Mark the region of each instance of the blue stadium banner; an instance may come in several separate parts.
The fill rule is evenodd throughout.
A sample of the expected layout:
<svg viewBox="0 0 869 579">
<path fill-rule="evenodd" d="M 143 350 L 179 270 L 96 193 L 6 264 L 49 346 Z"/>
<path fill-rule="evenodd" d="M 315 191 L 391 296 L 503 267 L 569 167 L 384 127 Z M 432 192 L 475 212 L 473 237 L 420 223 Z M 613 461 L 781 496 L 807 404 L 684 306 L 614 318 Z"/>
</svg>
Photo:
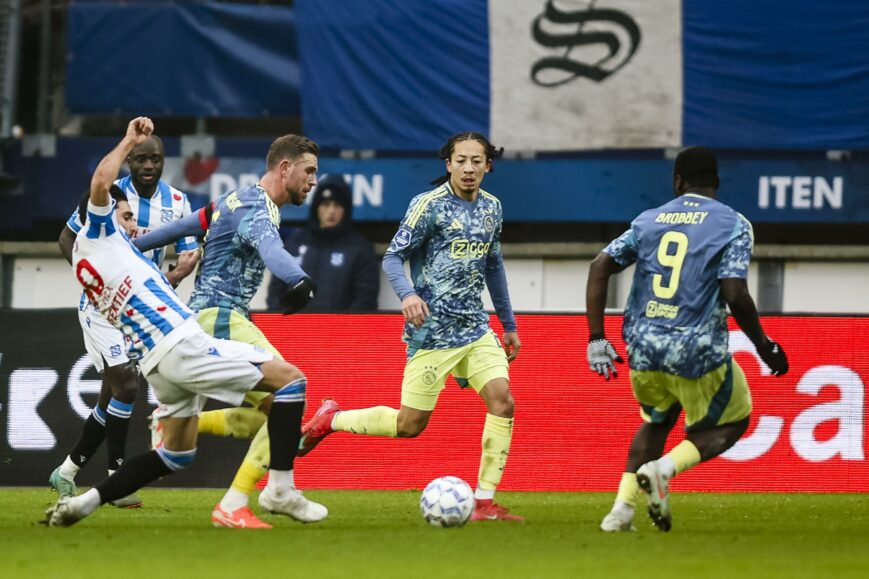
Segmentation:
<svg viewBox="0 0 869 579">
<path fill-rule="evenodd" d="M 672 147 L 697 144 L 736 149 L 869 149 L 869 27 L 869 3 L 862 0 L 821 1 L 741 0 L 521 0 L 423 0 L 347 2 L 343 0 L 301 0 L 297 3 L 301 46 L 303 124 L 313 137 L 327 145 L 348 149 L 433 150 L 450 134 L 463 130 L 481 130 L 509 148 L 542 151 Z"/>
<path fill-rule="evenodd" d="M 276 5 L 250 5 L 216 2 L 84 2 L 70 3 L 68 10 L 68 58 L 66 76 L 66 104 L 72 113 L 189 116 L 232 116 L 245 117 L 298 115 L 300 110 L 298 53 L 295 16 L 292 8 Z"/>
<path fill-rule="evenodd" d="M 735 1 L 694 0 L 684 2 L 684 144 L 702 144 L 722 148 L 851 149 L 869 148 L 869 34 L 869 4 L 863 0 L 838 0 L 834 2 L 820 2 L 813 0 L 741 0 Z"/>
<path fill-rule="evenodd" d="M 363 2 L 349 2 L 345 0 L 303 0 L 297 3 L 298 26 L 303 84 L 301 88 L 303 124 L 308 135 L 322 145 L 349 149 L 412 150 L 436 150 L 448 136 L 463 129 L 489 132 L 489 46 L 487 34 L 487 5 L 485 1 L 447 0 L 367 0 Z"/>
<path fill-rule="evenodd" d="M 672 162 L 660 151 L 598 153 L 550 158 L 496 160 L 493 172 L 485 177 L 484 188 L 501 198 L 507 222 L 594 222 L 627 223 L 643 210 L 662 204 L 671 197 Z M 757 223 L 869 223 L 869 165 L 864 154 L 836 162 L 819 153 L 777 154 L 727 152 L 720 155 L 721 199 Z M 101 157 L 118 141 L 114 138 L 58 139 L 56 157 L 23 157 L 16 150 L 6 156 L 4 170 L 21 177 L 28 195 L 0 200 L 0 228 L 26 228 L 34 220 L 65 220 L 77 203 Z M 430 189 L 429 181 L 444 173 L 444 163 L 433 155 L 426 157 L 347 159 L 326 156 L 320 157 L 320 174 L 337 173 L 344 175 L 353 190 L 355 219 L 373 221 L 400 221 L 412 196 Z M 164 179 L 190 195 L 194 209 L 225 192 L 256 182 L 265 170 L 264 153 L 271 141 L 262 139 L 218 139 L 215 157 L 181 157 L 178 139 L 167 138 Z M 282 214 L 285 220 L 305 221 L 308 207 L 285 207 Z"/>
</svg>

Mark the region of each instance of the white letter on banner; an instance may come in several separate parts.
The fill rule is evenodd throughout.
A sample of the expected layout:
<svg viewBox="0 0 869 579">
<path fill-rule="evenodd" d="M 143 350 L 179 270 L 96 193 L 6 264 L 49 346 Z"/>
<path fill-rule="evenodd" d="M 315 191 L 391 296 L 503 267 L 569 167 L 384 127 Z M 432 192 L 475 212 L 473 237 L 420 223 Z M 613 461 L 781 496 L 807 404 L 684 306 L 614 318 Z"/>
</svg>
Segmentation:
<svg viewBox="0 0 869 579">
<path fill-rule="evenodd" d="M 48 425 L 42 420 L 36 410 L 40 403 L 56 384 L 58 376 L 54 369 L 17 369 L 11 373 L 9 380 L 9 391 L 7 436 L 9 447 L 15 450 L 48 450 L 55 446 L 56 439 Z"/>
<path fill-rule="evenodd" d="M 222 195 L 237 188 L 236 180 L 232 176 L 221 173 L 213 173 L 210 178 L 210 199 L 213 201 L 217 199 Z"/>
<path fill-rule="evenodd" d="M 376 207 L 382 206 L 383 200 L 383 176 L 379 174 L 372 175 L 371 181 L 369 184 L 363 175 L 357 174 L 353 176 L 353 202 L 354 206 L 363 205 L 367 201 L 371 206 Z"/>
<path fill-rule="evenodd" d="M 811 191 L 812 178 L 807 176 L 799 176 L 793 178 L 793 187 L 792 208 L 805 209 L 811 208 L 811 203 L 812 189 Z"/>
<path fill-rule="evenodd" d="M 769 207 L 769 181 L 768 177 L 763 176 L 759 178 L 758 197 L 758 204 L 759 208 L 765 209 Z"/>
<path fill-rule="evenodd" d="M 778 439 L 783 428 L 784 421 L 781 417 L 761 415 L 753 432 L 737 441 L 735 445 L 719 456 L 737 462 L 752 460 L 761 456 L 770 450 Z M 764 364 L 757 354 L 753 345 L 742 331 L 730 331 L 729 336 L 729 349 L 731 353 L 743 352 L 751 354 L 758 362 L 761 368 L 761 372 L 766 375 L 770 374 L 769 368 Z"/>
<path fill-rule="evenodd" d="M 770 183 L 775 189 L 775 207 L 781 209 L 786 207 L 786 201 L 787 189 L 791 182 L 790 177 L 778 176 L 770 177 Z"/>
<path fill-rule="evenodd" d="M 823 208 L 825 197 L 830 207 L 837 209 L 841 209 L 843 196 L 843 181 L 842 177 L 837 177 L 833 178 L 833 184 L 831 188 L 829 184 L 823 177 L 814 177 L 814 208 Z"/>
<path fill-rule="evenodd" d="M 88 355 L 84 355 L 75 363 L 70 372 L 68 381 L 67 394 L 70 405 L 80 418 L 86 419 L 92 410 L 92 407 L 85 403 L 81 396 L 84 394 L 99 394 L 101 387 L 101 380 L 85 380 L 81 378 L 87 370 L 94 365 Z"/>
<path fill-rule="evenodd" d="M 851 369 L 841 366 L 830 365 L 813 368 L 803 376 L 797 386 L 797 391 L 806 394 L 818 395 L 823 388 L 829 385 L 836 386 L 841 393 L 840 401 L 818 404 L 807 409 L 798 415 L 791 426 L 791 443 L 798 455 L 810 462 L 819 462 L 827 460 L 839 454 L 843 460 L 864 460 L 863 444 L 864 386 L 859 375 Z M 838 431 L 830 440 L 818 441 L 814 436 L 814 431 L 817 426 L 825 421 L 838 421 Z"/>
</svg>

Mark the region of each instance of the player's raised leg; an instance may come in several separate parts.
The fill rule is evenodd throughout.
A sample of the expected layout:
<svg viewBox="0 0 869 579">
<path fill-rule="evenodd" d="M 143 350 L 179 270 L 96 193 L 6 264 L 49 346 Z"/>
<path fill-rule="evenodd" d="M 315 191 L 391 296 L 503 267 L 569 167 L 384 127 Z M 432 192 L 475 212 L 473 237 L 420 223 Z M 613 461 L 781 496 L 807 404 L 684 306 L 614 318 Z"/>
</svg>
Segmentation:
<svg viewBox="0 0 869 579">
<path fill-rule="evenodd" d="M 681 412 L 681 406 L 665 391 L 658 400 L 659 409 L 649 404 L 641 406 L 640 412 L 644 422 L 633 437 L 628 455 L 626 469 L 621 478 L 616 498 L 611 510 L 604 518 L 599 528 L 606 532 L 635 531 L 633 523 L 639 497 L 643 490 L 638 482 L 637 470 L 643 465 L 662 456 L 669 433 L 676 423 Z M 649 396 L 650 389 L 643 390 L 645 395 Z"/>
<path fill-rule="evenodd" d="M 161 477 L 185 468 L 192 462 L 196 454 L 197 420 L 195 416 L 163 418 L 164 446 L 138 455 L 127 461 L 113 474 L 94 487 L 82 494 L 74 497 L 64 497 L 46 511 L 46 524 L 55 527 L 66 527 L 74 524 L 96 511 L 101 505 L 131 494 L 140 488 Z"/>
</svg>

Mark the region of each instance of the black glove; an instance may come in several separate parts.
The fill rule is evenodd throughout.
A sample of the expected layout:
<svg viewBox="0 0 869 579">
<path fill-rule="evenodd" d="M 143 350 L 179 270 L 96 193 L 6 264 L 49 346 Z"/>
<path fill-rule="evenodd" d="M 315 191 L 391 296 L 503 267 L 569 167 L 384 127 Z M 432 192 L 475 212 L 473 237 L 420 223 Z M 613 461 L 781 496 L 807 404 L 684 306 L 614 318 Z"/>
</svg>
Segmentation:
<svg viewBox="0 0 869 579">
<path fill-rule="evenodd" d="M 608 380 L 611 374 L 613 378 L 617 378 L 617 369 L 614 362 L 623 363 L 623 359 L 618 354 L 612 344 L 601 334 L 596 334 L 591 336 L 587 349 L 587 358 L 591 369 Z"/>
<path fill-rule="evenodd" d="M 317 287 L 314 281 L 310 277 L 305 277 L 290 288 L 287 291 L 282 297 L 279 304 L 283 314 L 292 314 L 297 312 L 304 308 L 313 298 L 317 291 Z"/>
<path fill-rule="evenodd" d="M 789 366 L 787 356 L 779 344 L 767 337 L 767 344 L 757 348 L 758 354 L 774 376 L 779 376 L 788 372 Z"/>
</svg>

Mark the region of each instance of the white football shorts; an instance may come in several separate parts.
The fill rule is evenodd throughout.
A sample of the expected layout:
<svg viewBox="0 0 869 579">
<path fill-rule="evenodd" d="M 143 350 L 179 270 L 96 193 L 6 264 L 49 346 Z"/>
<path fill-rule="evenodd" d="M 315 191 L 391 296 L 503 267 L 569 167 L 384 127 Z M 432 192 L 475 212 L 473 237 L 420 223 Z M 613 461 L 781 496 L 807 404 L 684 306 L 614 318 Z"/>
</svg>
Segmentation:
<svg viewBox="0 0 869 579">
<path fill-rule="evenodd" d="M 128 363 L 127 350 L 129 345 L 125 336 L 119 329 L 111 325 L 90 303 L 84 296 L 80 303 L 78 314 L 86 349 L 96 369 L 101 373 L 107 368 Z"/>
<path fill-rule="evenodd" d="M 215 338 L 200 330 L 183 339 L 166 354 L 162 358 L 146 377 L 161 404 L 155 412 L 157 418 L 174 417 L 189 417 L 198 415 L 202 410 L 208 397 L 235 406 L 241 406 L 246 393 L 254 388 L 263 377 L 258 365 L 273 359 L 273 354 L 250 344 Z"/>
</svg>

